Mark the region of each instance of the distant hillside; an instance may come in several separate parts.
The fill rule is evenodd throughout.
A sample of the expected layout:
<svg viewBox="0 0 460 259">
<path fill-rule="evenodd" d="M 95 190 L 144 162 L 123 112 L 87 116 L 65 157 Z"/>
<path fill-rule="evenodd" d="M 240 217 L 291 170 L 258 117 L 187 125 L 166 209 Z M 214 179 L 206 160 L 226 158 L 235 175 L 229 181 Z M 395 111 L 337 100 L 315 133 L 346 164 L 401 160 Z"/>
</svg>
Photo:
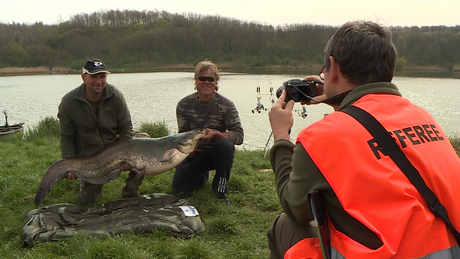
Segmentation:
<svg viewBox="0 0 460 259">
<path fill-rule="evenodd" d="M 32 24 L 0 24 L 0 67 L 46 67 L 50 70 L 56 67 L 66 67 L 79 70 L 84 61 L 91 58 L 102 58 L 111 69 L 161 69 L 167 67 L 192 67 L 199 61 L 207 58 L 226 68 L 239 69 L 275 67 L 290 68 L 309 68 L 321 66 L 324 45 L 337 28 L 329 26 L 310 24 L 306 18 L 305 24 L 294 24 L 276 27 L 217 16 L 205 16 L 191 13 L 179 15 L 161 11 L 110 10 L 102 12 L 75 14 L 68 20 L 56 25 Z M 403 70 L 407 67 L 424 67 L 433 66 L 450 70 L 460 65 L 460 27 L 432 26 L 434 27 L 392 27 L 394 41 L 398 51 L 398 68 Z"/>
</svg>

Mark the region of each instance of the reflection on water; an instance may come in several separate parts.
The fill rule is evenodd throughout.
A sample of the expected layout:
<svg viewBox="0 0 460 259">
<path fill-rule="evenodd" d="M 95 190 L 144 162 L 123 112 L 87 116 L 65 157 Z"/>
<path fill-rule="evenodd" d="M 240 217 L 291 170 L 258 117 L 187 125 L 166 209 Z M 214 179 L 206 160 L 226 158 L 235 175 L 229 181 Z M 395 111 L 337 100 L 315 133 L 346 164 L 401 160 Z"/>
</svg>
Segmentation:
<svg viewBox="0 0 460 259">
<path fill-rule="evenodd" d="M 446 70 L 442 71 L 436 71 L 416 70 L 407 70 L 403 72 L 396 72 L 396 76 L 405 77 L 412 77 L 433 78 L 451 78 L 460 79 L 460 71 L 450 71 Z"/>
<path fill-rule="evenodd" d="M 416 104 L 422 107 L 430 113 L 441 126 L 448 136 L 460 134 L 460 102 L 457 101 L 460 96 L 460 79 L 438 78 L 422 78 L 396 77 L 393 81 L 399 88 L 403 96 L 407 98 Z"/>
<path fill-rule="evenodd" d="M 108 78 L 109 83 L 113 84 L 123 92 L 131 112 L 134 127 L 138 128 L 142 123 L 164 121 L 172 133 L 178 132 L 175 116 L 175 108 L 178 101 L 183 97 L 195 91 L 193 83 L 193 73 L 183 72 L 158 72 L 150 73 L 112 74 Z M 79 75 L 40 75 L 31 76 L 0 77 L 0 111 L 7 110 L 9 123 L 25 122 L 28 127 L 37 125 L 40 120 L 48 116 L 56 117 L 58 106 L 63 95 L 82 83 Z M 267 112 L 255 113 L 251 112 L 257 105 L 257 95 L 256 88 L 260 86 L 262 96 L 261 101 L 266 108 L 270 108 L 271 104 L 270 86 L 275 90 L 285 81 L 294 78 L 303 78 L 304 74 L 263 74 L 223 73 L 219 86 L 219 92 L 234 101 L 240 115 L 245 133 L 244 143 L 240 148 L 251 150 L 264 148 L 269 138 L 271 132 Z M 444 78 L 423 78 L 395 77 L 394 82 L 399 88 L 403 95 L 415 103 L 423 107 L 435 117 L 448 136 L 460 133 L 460 123 L 457 118 L 460 112 L 460 104 L 456 100 L 460 92 L 460 80 Z M 297 103 L 294 108 L 300 112 L 294 112 L 294 125 L 291 132 L 291 136 L 293 140 L 301 129 L 319 120 L 327 113 L 333 112 L 330 107 L 323 104 L 306 107 L 308 116 L 304 118 L 298 115 L 303 108 Z M 4 121 L 0 119 L 0 126 Z"/>
</svg>

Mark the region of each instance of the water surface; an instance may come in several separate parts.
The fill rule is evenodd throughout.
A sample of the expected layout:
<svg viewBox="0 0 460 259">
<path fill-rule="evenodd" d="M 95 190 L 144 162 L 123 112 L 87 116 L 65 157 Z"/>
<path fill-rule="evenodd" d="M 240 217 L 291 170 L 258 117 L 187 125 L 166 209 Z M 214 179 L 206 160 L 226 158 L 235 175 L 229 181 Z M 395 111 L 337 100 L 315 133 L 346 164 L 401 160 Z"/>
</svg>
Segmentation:
<svg viewBox="0 0 460 259">
<path fill-rule="evenodd" d="M 108 82 L 116 86 L 123 92 L 131 112 L 134 128 L 137 129 L 142 123 L 164 121 L 172 133 L 177 132 L 177 125 L 175 115 L 175 108 L 178 101 L 185 96 L 195 91 L 193 81 L 193 73 L 185 72 L 155 72 L 153 73 L 137 73 L 115 74 L 109 75 Z M 27 127 L 37 125 L 40 120 L 46 117 L 57 117 L 57 108 L 63 95 L 80 85 L 82 81 L 80 75 L 40 75 L 0 77 L 0 111 L 7 110 L 9 123 L 25 122 Z M 245 133 L 244 144 L 239 147 L 250 150 L 259 149 L 264 149 L 269 139 L 271 131 L 266 111 L 252 113 L 257 103 L 257 96 L 256 87 L 260 87 L 262 96 L 261 101 L 266 108 L 270 108 L 272 96 L 270 92 L 271 86 L 275 90 L 286 80 L 294 78 L 303 78 L 304 74 L 263 74 L 223 73 L 219 85 L 219 92 L 233 101 L 238 109 Z M 453 78 L 404 77 L 396 76 L 393 81 L 398 87 L 404 96 L 424 108 L 434 116 L 444 130 L 447 135 L 457 135 L 460 131 L 460 122 L 458 118 L 460 113 L 460 104 L 457 100 L 460 95 L 460 80 Z M 290 134 L 293 140 L 301 129 L 321 119 L 325 114 L 334 111 L 329 106 L 322 104 L 306 107 L 307 117 L 299 116 L 303 110 L 300 104 L 296 104 L 294 114 L 294 125 Z M 0 124 L 4 124 L 4 118 L 0 116 Z"/>
</svg>

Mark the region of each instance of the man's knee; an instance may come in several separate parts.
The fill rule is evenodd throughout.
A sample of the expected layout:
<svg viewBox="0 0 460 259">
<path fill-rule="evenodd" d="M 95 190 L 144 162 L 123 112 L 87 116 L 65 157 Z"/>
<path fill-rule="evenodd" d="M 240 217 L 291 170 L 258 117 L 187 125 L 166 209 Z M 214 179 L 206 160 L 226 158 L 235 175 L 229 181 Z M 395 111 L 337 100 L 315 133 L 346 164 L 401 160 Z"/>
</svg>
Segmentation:
<svg viewBox="0 0 460 259">
<path fill-rule="evenodd" d="M 234 157 L 235 145 L 230 141 L 226 139 L 220 139 L 215 144 L 213 149 L 208 152 L 212 152 L 212 156 L 216 159 L 222 162 L 227 161 L 231 163 L 232 163 Z"/>
<path fill-rule="evenodd" d="M 294 245 L 300 241 L 306 238 L 316 237 L 316 232 L 313 226 L 302 226 L 297 222 L 291 219 L 284 213 L 282 213 L 273 221 L 267 233 L 269 245 L 271 252 L 272 258 L 283 258 L 286 251 Z"/>
<path fill-rule="evenodd" d="M 215 148 L 224 151 L 233 152 L 235 148 L 234 144 L 229 140 L 227 139 L 219 139 L 215 144 Z"/>
</svg>

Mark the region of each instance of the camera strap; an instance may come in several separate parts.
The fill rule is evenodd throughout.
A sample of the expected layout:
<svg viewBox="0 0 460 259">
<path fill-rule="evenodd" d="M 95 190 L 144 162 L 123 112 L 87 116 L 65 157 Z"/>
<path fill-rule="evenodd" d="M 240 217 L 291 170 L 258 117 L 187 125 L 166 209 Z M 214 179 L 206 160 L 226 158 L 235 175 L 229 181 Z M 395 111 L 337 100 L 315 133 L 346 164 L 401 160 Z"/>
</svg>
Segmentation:
<svg viewBox="0 0 460 259">
<path fill-rule="evenodd" d="M 351 90 L 344 92 L 327 99 L 322 101 L 321 103 L 324 103 L 330 105 L 340 105 L 344 99 L 348 94 Z"/>
<path fill-rule="evenodd" d="M 455 228 L 449 218 L 446 209 L 440 202 L 432 191 L 428 187 L 417 169 L 413 166 L 388 132 L 375 117 L 364 110 L 358 107 L 351 105 L 347 105 L 342 111 L 348 114 L 354 118 L 364 126 L 400 169 L 421 194 L 423 196 L 434 215 L 441 218 L 451 230 L 458 244 L 460 245 L 460 233 Z"/>
</svg>

